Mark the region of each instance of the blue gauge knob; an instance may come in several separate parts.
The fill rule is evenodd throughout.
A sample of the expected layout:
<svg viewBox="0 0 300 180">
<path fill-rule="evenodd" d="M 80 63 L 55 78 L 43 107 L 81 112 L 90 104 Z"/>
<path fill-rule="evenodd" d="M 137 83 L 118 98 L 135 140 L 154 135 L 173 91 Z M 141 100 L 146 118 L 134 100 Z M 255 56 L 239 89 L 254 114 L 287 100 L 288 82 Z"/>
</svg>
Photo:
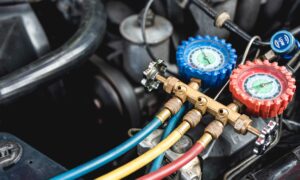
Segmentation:
<svg viewBox="0 0 300 180">
<path fill-rule="evenodd" d="M 205 36 L 206 37 L 199 36 L 194 37 L 190 37 L 187 41 L 183 41 L 177 50 L 176 57 L 180 75 L 187 80 L 189 80 L 192 78 L 196 78 L 201 79 L 204 87 L 208 88 L 218 87 L 224 84 L 229 77 L 236 63 L 237 56 L 236 54 L 236 50 L 232 48 L 232 45 L 217 37 Z"/>
<path fill-rule="evenodd" d="M 272 36 L 270 43 L 271 47 L 274 52 L 280 56 L 285 59 L 291 59 L 296 52 L 300 49 L 300 44 L 291 33 L 285 30 L 281 30 L 283 31 L 279 31 Z"/>
</svg>

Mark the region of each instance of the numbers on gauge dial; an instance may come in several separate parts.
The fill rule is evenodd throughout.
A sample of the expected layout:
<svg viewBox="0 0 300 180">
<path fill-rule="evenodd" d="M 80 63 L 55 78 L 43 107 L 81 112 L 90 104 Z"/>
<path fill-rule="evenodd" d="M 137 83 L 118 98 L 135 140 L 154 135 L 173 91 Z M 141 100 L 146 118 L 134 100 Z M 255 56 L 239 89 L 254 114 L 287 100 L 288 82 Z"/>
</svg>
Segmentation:
<svg viewBox="0 0 300 180">
<path fill-rule="evenodd" d="M 192 67 L 199 69 L 203 71 L 212 71 L 217 70 L 223 67 L 224 65 L 224 56 L 221 51 L 213 47 L 207 46 L 201 46 L 203 47 L 194 48 L 196 49 L 192 50 L 188 56 L 189 58 L 189 62 Z"/>
<path fill-rule="evenodd" d="M 262 73 L 258 73 L 260 74 L 255 74 L 250 76 L 246 78 L 244 84 L 244 88 L 246 91 L 251 97 L 263 100 L 270 100 L 276 98 L 281 93 L 282 87 L 282 86 L 277 78 L 271 75 Z"/>
</svg>

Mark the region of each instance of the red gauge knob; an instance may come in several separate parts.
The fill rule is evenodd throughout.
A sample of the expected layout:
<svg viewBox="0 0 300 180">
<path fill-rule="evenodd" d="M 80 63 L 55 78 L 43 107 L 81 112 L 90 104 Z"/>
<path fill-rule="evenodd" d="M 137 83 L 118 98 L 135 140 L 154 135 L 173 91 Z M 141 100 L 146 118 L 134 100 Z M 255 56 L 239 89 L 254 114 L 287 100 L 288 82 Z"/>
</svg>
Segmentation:
<svg viewBox="0 0 300 180">
<path fill-rule="evenodd" d="M 271 63 L 267 60 L 262 61 L 260 60 L 255 60 L 253 61 L 248 61 L 243 65 L 239 65 L 239 67 L 234 70 L 230 78 L 230 90 L 234 98 L 244 104 L 247 108 L 248 112 L 254 115 L 260 116 L 264 118 L 271 118 L 283 113 L 289 103 L 292 99 L 296 89 L 295 80 L 292 76 L 292 73 L 287 70 L 285 66 L 280 66 L 275 62 Z"/>
</svg>

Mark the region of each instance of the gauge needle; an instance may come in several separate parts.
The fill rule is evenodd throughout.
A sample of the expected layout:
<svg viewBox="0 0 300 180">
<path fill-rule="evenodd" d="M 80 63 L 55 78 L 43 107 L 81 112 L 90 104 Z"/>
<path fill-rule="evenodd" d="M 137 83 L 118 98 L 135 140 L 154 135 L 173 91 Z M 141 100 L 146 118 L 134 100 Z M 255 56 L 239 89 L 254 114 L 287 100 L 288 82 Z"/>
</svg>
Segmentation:
<svg viewBox="0 0 300 180">
<path fill-rule="evenodd" d="M 262 83 L 260 84 L 252 87 L 251 89 L 256 89 L 254 88 L 261 87 L 262 88 L 268 85 L 269 84 L 273 83 L 273 81 L 268 81 L 270 82 Z"/>
<path fill-rule="evenodd" d="M 203 50 L 201 50 L 202 54 L 203 54 L 204 58 L 208 63 L 208 64 L 212 64 L 211 63 L 206 55 Z"/>
</svg>

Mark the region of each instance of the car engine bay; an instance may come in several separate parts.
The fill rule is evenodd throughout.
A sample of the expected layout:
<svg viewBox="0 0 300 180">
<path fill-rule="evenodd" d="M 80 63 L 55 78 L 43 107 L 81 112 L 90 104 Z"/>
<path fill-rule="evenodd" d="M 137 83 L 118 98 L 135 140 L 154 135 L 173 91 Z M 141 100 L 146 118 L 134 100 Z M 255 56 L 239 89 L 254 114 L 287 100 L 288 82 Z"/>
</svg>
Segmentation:
<svg viewBox="0 0 300 180">
<path fill-rule="evenodd" d="M 87 179 L 107 180 L 116 179 L 168 179 L 172 180 L 257 179 L 300 179 L 300 98 L 298 94 L 300 59 L 300 0 L 113 0 L 0 0 L 0 128 L 0 179 L 33 180 L 47 179 L 56 180 Z"/>
</svg>

